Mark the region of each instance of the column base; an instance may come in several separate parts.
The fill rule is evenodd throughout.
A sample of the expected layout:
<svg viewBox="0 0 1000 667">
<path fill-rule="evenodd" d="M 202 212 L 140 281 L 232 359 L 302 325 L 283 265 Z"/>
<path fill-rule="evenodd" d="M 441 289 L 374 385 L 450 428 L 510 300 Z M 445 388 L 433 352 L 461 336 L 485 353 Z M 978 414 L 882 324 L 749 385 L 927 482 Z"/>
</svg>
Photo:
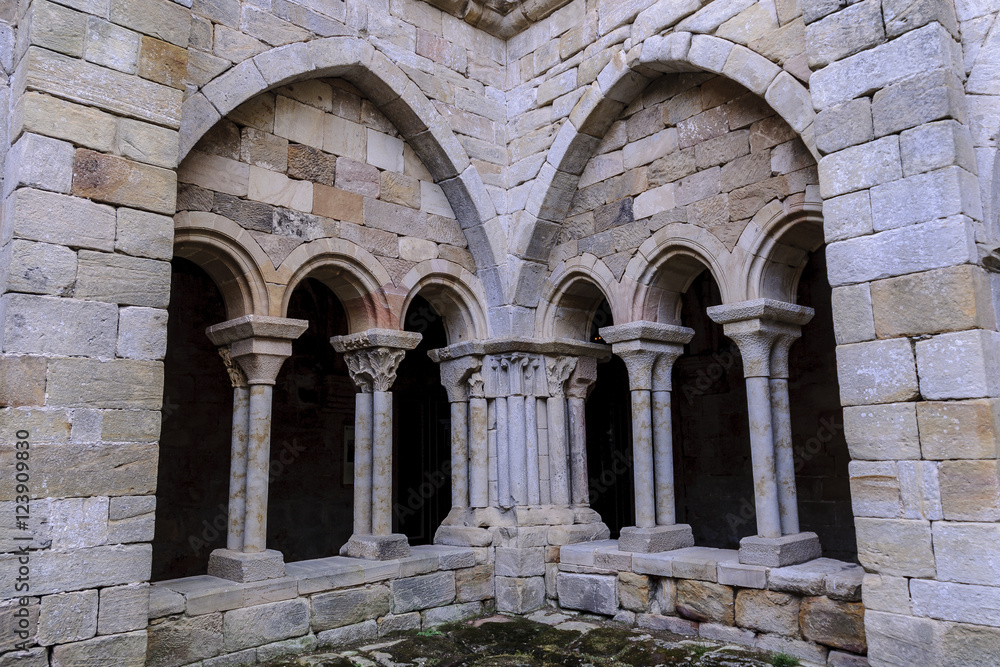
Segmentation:
<svg viewBox="0 0 1000 667">
<path fill-rule="evenodd" d="M 285 570 L 282 553 L 275 550 L 266 550 L 262 552 L 248 553 L 225 549 L 216 549 L 210 555 L 208 567 L 208 575 L 243 583 L 285 577 Z"/>
<path fill-rule="evenodd" d="M 410 553 L 410 549 L 406 536 L 401 534 L 377 535 L 360 535 L 354 534 L 340 550 L 340 555 L 349 557 L 381 561 L 398 559 L 408 557 Z"/>
<path fill-rule="evenodd" d="M 776 538 L 767 538 L 759 536 L 747 536 L 740 541 L 739 560 L 740 564 L 756 565 L 768 567 L 781 567 L 803 563 L 820 557 L 822 553 L 817 534 L 810 532 L 803 532 L 795 534 L 787 535 Z"/>
<path fill-rule="evenodd" d="M 649 528 L 629 527 L 622 528 L 618 544 L 618 550 L 623 552 L 654 553 L 669 551 L 694 546 L 694 541 L 691 527 L 686 524 L 675 524 L 671 525 L 655 526 Z"/>
</svg>

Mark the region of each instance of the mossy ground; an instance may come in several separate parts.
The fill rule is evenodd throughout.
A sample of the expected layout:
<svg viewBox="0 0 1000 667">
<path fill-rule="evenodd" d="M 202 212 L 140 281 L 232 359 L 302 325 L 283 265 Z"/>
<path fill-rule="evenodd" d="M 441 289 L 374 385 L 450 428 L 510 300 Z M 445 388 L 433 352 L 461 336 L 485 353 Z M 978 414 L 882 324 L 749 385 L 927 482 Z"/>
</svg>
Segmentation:
<svg viewBox="0 0 1000 667">
<path fill-rule="evenodd" d="M 363 646 L 345 647 L 335 651 L 306 655 L 273 663 L 271 667 L 429 667 L 646 667 L 661 665 L 671 667 L 769 667 L 772 663 L 766 654 L 735 646 L 701 640 L 692 640 L 662 632 L 649 632 L 595 619 L 553 614 L 542 622 L 521 618 L 500 616 L 439 626 L 427 632 L 410 632 L 397 635 Z"/>
</svg>

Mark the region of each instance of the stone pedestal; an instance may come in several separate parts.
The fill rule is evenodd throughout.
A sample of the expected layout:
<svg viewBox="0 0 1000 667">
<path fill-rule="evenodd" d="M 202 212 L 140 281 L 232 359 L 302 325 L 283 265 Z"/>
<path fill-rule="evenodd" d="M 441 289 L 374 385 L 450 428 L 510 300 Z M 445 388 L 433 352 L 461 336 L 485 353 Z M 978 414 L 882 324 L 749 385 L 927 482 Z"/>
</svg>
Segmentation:
<svg viewBox="0 0 1000 667">
<path fill-rule="evenodd" d="M 822 555 L 821 547 L 817 534 L 810 532 L 800 533 L 773 538 L 769 538 L 758 536 L 747 536 L 740 541 L 739 560 L 741 564 L 771 567 L 782 567 L 801 563 L 818 558 Z"/>
<path fill-rule="evenodd" d="M 408 557 L 410 552 L 406 536 L 401 534 L 375 535 L 362 535 L 354 534 L 340 550 L 340 555 L 350 557 L 371 560 L 393 560 Z"/>
<path fill-rule="evenodd" d="M 628 527 L 622 528 L 619 539 L 618 550 L 623 552 L 654 553 L 674 550 L 694 546 L 694 540 L 691 527 L 686 524 L 674 524 L 672 525 L 662 525 L 645 528 L 635 527 Z"/>
<path fill-rule="evenodd" d="M 208 567 L 208 575 L 243 583 L 285 577 L 285 570 L 283 556 L 279 551 L 269 549 L 260 552 L 250 553 L 226 549 L 216 549 L 210 555 Z"/>
</svg>

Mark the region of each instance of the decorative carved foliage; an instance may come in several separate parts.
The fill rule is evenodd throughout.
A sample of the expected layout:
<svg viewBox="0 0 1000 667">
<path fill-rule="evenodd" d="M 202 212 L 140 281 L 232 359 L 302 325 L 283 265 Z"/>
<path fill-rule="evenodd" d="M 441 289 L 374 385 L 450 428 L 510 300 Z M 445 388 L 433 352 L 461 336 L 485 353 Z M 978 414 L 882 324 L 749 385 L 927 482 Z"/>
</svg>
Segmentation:
<svg viewBox="0 0 1000 667">
<path fill-rule="evenodd" d="M 233 388 L 246 387 L 248 386 L 246 378 L 239 366 L 232 357 L 229 347 L 224 345 L 217 348 L 219 354 L 222 359 L 229 377 L 231 384 Z"/>
<path fill-rule="evenodd" d="M 405 356 L 406 351 L 398 348 L 380 347 L 368 348 L 345 352 L 344 356 L 352 379 L 362 392 L 367 393 L 374 391 L 389 391 L 396 378 L 396 374 L 399 365 Z"/>
</svg>

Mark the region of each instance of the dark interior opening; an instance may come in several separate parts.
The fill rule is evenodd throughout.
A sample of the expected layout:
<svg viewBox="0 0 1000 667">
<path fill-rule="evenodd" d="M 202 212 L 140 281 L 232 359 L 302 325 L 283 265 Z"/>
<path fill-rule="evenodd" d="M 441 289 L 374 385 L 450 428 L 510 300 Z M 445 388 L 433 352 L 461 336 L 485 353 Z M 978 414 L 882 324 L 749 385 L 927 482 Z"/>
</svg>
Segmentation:
<svg viewBox="0 0 1000 667">
<path fill-rule="evenodd" d="M 283 364 L 274 388 L 272 408 L 271 456 L 269 479 L 267 547 L 283 552 L 286 563 L 336 555 L 353 532 L 353 453 L 352 448 L 356 386 L 350 378 L 342 355 L 335 352 L 329 341 L 332 336 L 347 334 L 349 328 L 344 308 L 332 290 L 318 280 L 308 278 L 296 287 L 289 300 L 287 317 L 307 320 L 310 326 L 292 345 L 293 353 Z"/>
<path fill-rule="evenodd" d="M 697 545 L 721 548 L 738 548 L 740 538 L 757 533 L 753 488 L 747 400 L 742 361 L 737 346 L 724 335 L 722 326 L 712 321 L 706 313 L 707 308 L 721 304 L 721 293 L 709 270 L 704 270 L 682 296 L 682 324 L 696 331 L 684 354 L 675 362 L 672 378 L 673 431 L 677 521 L 691 525 Z"/>
<path fill-rule="evenodd" d="M 423 339 L 415 349 L 407 352 L 399 367 L 392 390 L 394 397 L 394 471 L 393 530 L 406 535 L 411 545 L 430 544 L 438 527 L 451 510 L 450 408 L 446 391 L 441 384 L 439 366 L 426 355 L 429 350 L 446 346 L 448 342 L 442 317 L 424 298 L 417 296 L 412 300 L 404 319 L 404 330 L 422 333 Z"/>
<path fill-rule="evenodd" d="M 164 371 L 164 395 L 159 449 L 154 538 L 152 545 L 152 580 L 156 581 L 204 574 L 210 552 L 225 545 L 228 510 L 232 390 L 222 359 L 204 332 L 206 328 L 227 320 L 223 298 L 212 279 L 194 263 L 179 257 L 172 261 L 171 292 Z"/>
<path fill-rule="evenodd" d="M 817 532 L 825 556 L 850 561 L 857 560 L 857 546 L 848 475 L 849 453 L 843 429 L 843 410 L 840 403 L 831 299 L 831 288 L 828 281 L 825 246 L 812 253 L 800 279 L 797 298 L 799 304 L 814 308 L 816 313 L 812 320 L 802 328 L 802 337 L 790 348 L 789 367 L 789 388 L 800 524 L 801 530 Z"/>
<path fill-rule="evenodd" d="M 612 538 L 617 538 L 622 527 L 635 525 L 634 490 L 632 457 L 631 404 L 627 368 L 620 358 L 612 356 L 609 360 L 598 364 L 597 377 L 586 403 L 587 459 L 590 504 L 609 528 Z M 604 300 L 598 308 L 591 325 L 590 342 L 604 342 L 597 331 L 600 327 L 614 325 L 608 301 Z"/>
</svg>

